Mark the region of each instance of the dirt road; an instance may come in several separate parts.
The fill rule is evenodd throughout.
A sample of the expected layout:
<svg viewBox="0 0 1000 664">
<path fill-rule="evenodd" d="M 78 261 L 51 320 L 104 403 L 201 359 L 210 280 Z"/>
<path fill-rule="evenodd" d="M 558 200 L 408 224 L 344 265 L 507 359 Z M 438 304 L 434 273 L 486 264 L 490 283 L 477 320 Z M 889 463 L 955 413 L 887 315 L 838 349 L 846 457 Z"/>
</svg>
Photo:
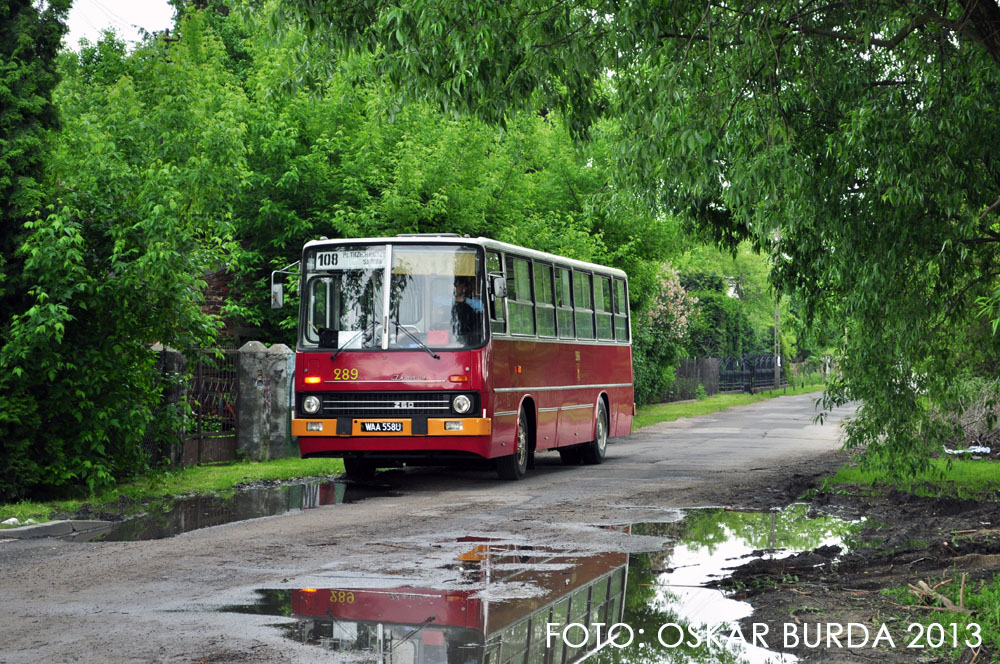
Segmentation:
<svg viewBox="0 0 1000 664">
<path fill-rule="evenodd" d="M 556 454 L 540 455 L 526 481 L 501 483 L 491 471 L 430 469 L 382 473 L 378 476 L 396 495 L 198 530 L 164 540 L 117 543 L 50 540 L 0 540 L 1 662 L 63 662 L 332 661 L 328 652 L 290 640 L 274 627 L 275 617 L 221 612 L 218 607 L 250 602 L 260 589 L 398 586 L 468 587 L 454 561 L 468 549 L 468 538 L 616 553 L 658 550 L 665 539 L 593 526 L 677 520 L 680 508 L 711 505 L 765 507 L 787 504 L 839 461 L 839 422 L 850 410 L 835 411 L 822 426 L 814 423 L 814 395 L 778 398 L 705 417 L 661 424 L 612 442 L 604 465 L 562 467 Z M 531 591 L 511 586 L 510 593 Z"/>
</svg>

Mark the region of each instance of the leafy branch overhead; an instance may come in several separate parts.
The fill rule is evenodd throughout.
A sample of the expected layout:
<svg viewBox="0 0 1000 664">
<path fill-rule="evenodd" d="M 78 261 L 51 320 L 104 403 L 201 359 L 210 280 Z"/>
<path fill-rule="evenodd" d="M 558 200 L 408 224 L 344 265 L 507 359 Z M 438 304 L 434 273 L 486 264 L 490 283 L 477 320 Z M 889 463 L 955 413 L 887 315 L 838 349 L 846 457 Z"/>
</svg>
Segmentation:
<svg viewBox="0 0 1000 664">
<path fill-rule="evenodd" d="M 430 100 L 445 109 L 503 123 L 525 110 L 559 110 L 580 139 L 603 118 L 617 124 L 615 186 L 627 187 L 658 209 L 681 216 L 690 227 L 731 248 L 747 238 L 771 255 L 775 285 L 802 298 L 806 315 L 839 321 L 844 331 L 842 377 L 827 394 L 827 406 L 859 399 L 863 404 L 849 431 L 849 444 L 886 450 L 910 463 L 890 463 L 891 469 L 920 466 L 926 453 L 948 433 L 929 418 L 930 403 L 947 399 L 958 376 L 996 370 L 998 343 L 990 318 L 999 318 L 1000 166 L 1000 11 L 995 0 L 789 2 L 705 2 L 638 3 L 523 0 L 492 2 L 298 0 L 285 4 L 285 19 L 299 21 L 339 54 L 353 47 L 366 50 L 404 98 Z"/>
</svg>

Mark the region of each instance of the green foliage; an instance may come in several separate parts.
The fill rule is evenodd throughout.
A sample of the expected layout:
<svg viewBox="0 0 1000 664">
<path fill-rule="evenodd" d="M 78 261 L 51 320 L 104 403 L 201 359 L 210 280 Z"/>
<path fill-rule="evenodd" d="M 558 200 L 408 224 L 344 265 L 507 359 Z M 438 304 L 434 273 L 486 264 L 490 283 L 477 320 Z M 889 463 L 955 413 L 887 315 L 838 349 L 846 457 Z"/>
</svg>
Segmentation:
<svg viewBox="0 0 1000 664">
<path fill-rule="evenodd" d="M 660 271 L 658 287 L 648 304 L 634 316 L 632 328 L 633 338 L 633 364 L 635 399 L 637 404 L 646 404 L 661 401 L 667 388 L 673 383 L 676 365 L 683 352 L 685 339 L 688 334 L 694 303 L 680 283 L 677 273 L 665 264 Z"/>
<path fill-rule="evenodd" d="M 69 8 L 68 0 L 49 2 L 43 7 L 28 0 L 13 0 L 0 4 L 0 344 L 6 344 L 12 333 L 11 327 L 14 317 L 25 309 L 29 300 L 26 290 L 31 278 L 24 276 L 24 257 L 14 252 L 26 236 L 25 224 L 35 218 L 46 195 L 44 180 L 49 137 L 58 124 L 58 114 L 51 100 L 52 90 L 57 83 L 56 56 L 65 28 L 64 21 Z M 6 435 L 14 424 L 24 422 L 29 427 L 38 429 L 42 419 L 31 397 L 10 388 L 16 376 L 0 376 L 0 496 L 24 474 L 34 471 L 25 460 L 31 454 L 32 442 L 29 438 Z"/>
<path fill-rule="evenodd" d="M 236 73 L 253 105 L 245 116 L 248 150 L 247 188 L 235 202 L 234 218 L 242 246 L 233 261 L 240 274 L 227 312 L 262 330 L 267 337 L 293 342 L 295 297 L 277 314 L 268 308 L 266 282 L 272 270 L 294 261 L 304 242 L 321 237 L 367 237 L 419 232 L 453 232 L 494 238 L 626 269 L 632 277 L 633 306 L 640 307 L 654 289 L 657 267 L 676 237 L 677 223 L 655 217 L 637 198 L 610 191 L 617 135 L 613 126 L 600 125 L 586 154 L 577 149 L 557 114 L 550 112 L 528 113 L 509 119 L 503 131 L 473 118 L 455 118 L 422 103 L 394 104 L 383 81 L 372 69 L 370 57 L 347 53 L 321 82 L 308 76 L 291 89 L 282 83 L 299 72 L 300 60 L 322 61 L 325 46 L 306 43 L 302 32 L 285 25 L 276 39 L 268 21 L 275 8 L 268 6 L 258 11 L 235 12 L 226 16 L 210 10 L 205 15 L 240 62 Z"/>
<path fill-rule="evenodd" d="M 19 292 L 21 261 L 13 255 L 23 234 L 21 225 L 35 215 L 45 196 L 43 184 L 47 134 L 58 125 L 58 115 L 51 101 L 51 93 L 58 80 L 56 69 L 56 56 L 65 28 L 64 21 L 69 8 L 70 0 L 61 0 L 45 3 L 44 8 L 29 0 L 9 0 L 0 5 L 0 336 L 5 338 L 10 316 L 24 299 Z"/>
<path fill-rule="evenodd" d="M 941 655 L 950 657 L 952 661 L 959 661 L 961 656 L 970 650 L 965 642 L 980 643 L 993 653 L 1000 652 L 1000 575 L 966 582 L 966 574 L 954 570 L 945 578 L 928 583 L 936 593 L 947 598 L 956 606 L 963 606 L 970 611 L 971 616 L 944 610 L 943 602 L 938 599 L 927 600 L 912 591 L 910 587 L 886 589 L 882 592 L 903 606 L 931 606 L 942 610 L 929 611 L 926 615 L 916 614 L 916 621 L 929 628 L 921 644 L 935 643 L 945 635 Z M 910 634 L 918 635 L 915 628 Z M 958 637 L 953 644 L 953 634 Z M 940 634 L 943 626 L 944 635 Z"/>
<path fill-rule="evenodd" d="M 687 346 L 688 353 L 694 357 L 740 357 L 745 354 L 765 353 L 770 350 L 767 344 L 760 342 L 740 301 L 723 293 L 702 291 L 691 294 L 697 298 L 696 313 L 693 317 L 689 333 L 690 337 Z"/>
<path fill-rule="evenodd" d="M 157 342 L 183 350 L 210 344 L 218 327 L 215 319 L 202 311 L 203 275 L 225 264 L 231 228 L 231 201 L 241 190 L 245 176 L 242 118 L 246 102 L 222 64 L 222 47 L 195 15 L 181 24 L 182 38 L 169 46 L 152 40 L 130 56 L 110 37 L 64 59 L 65 81 L 55 94 L 66 125 L 55 144 L 50 164 L 52 195 L 46 216 L 25 226 L 29 232 L 21 249 L 29 306 L 13 318 L 9 337 L 0 354 L 4 399 L 10 403 L 1 420 L 6 474 L 0 484 L 0 494 L 7 498 L 43 488 L 82 483 L 94 491 L 146 467 L 140 445 L 164 386 L 157 379 L 151 345 Z"/>
<path fill-rule="evenodd" d="M 697 292 L 726 293 L 726 281 L 723 275 L 698 271 L 682 272 L 680 275 L 680 282 L 682 287 L 689 292 Z"/>
</svg>

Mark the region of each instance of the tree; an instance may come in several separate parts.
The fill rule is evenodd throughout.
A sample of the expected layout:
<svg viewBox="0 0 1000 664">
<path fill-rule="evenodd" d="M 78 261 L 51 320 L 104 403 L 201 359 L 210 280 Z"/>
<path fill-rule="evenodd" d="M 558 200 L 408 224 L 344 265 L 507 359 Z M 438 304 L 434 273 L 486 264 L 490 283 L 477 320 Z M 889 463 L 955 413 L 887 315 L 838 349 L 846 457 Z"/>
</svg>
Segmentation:
<svg viewBox="0 0 1000 664">
<path fill-rule="evenodd" d="M 57 84 L 56 55 L 66 28 L 64 23 L 70 0 L 60 0 L 43 4 L 25 0 L 10 0 L 0 5 L 0 330 L 5 331 L 12 311 L 16 309 L 24 295 L 19 291 L 20 263 L 14 252 L 23 236 L 22 224 L 37 212 L 45 196 L 43 185 L 47 136 L 58 124 L 58 114 L 51 100 L 52 89 Z"/>
<path fill-rule="evenodd" d="M 205 273 L 228 261 L 232 202 L 242 189 L 245 171 L 242 118 L 246 101 L 222 66 L 222 47 L 195 14 L 182 22 L 178 42 L 151 39 L 130 56 L 112 36 L 63 58 L 64 81 L 54 95 L 66 125 L 53 139 L 47 183 L 50 201 L 43 216 L 26 223 L 21 250 L 27 306 L 13 317 L 0 354 L 0 394 L 18 409 L 0 408 L 0 438 L 3 442 L 0 496 L 11 499 L 45 488 L 84 484 L 94 490 L 147 467 L 141 444 L 164 387 L 157 379 L 151 347 L 156 342 L 185 351 L 212 343 L 218 322 L 202 309 Z"/>
<path fill-rule="evenodd" d="M 860 409 L 848 428 L 847 444 L 889 454 L 883 466 L 890 471 L 918 468 L 947 433 L 929 419 L 930 404 L 946 399 L 957 377 L 971 369 L 961 362 L 969 338 L 986 322 L 975 315 L 994 298 L 1000 267 L 1000 159 L 1000 9 L 995 0 L 896 1 L 816 3 L 809 0 L 769 3 L 753 0 L 725 5 L 694 0 L 668 3 L 626 3 L 592 0 L 438 3 L 425 0 L 296 0 L 288 10 L 308 24 L 333 32 L 336 45 L 366 48 L 404 94 L 501 122 L 535 103 L 562 111 L 579 137 L 601 116 L 615 117 L 623 127 L 618 152 L 621 183 L 676 214 L 729 248 L 746 238 L 771 254 L 775 284 L 802 297 L 806 317 L 837 309 L 847 333 L 841 347 L 843 376 L 826 392 L 827 407 L 859 399 Z M 989 354 L 997 357 L 997 335 L 989 340 Z"/>
<path fill-rule="evenodd" d="M 17 252 L 26 235 L 25 224 L 36 218 L 47 194 L 44 184 L 50 135 L 58 126 L 58 114 L 51 98 L 53 89 L 58 81 L 56 57 L 66 28 L 64 23 L 70 4 L 69 0 L 53 0 L 44 4 L 27 0 L 8 0 L 0 4 L 0 340 L 10 339 L 12 319 L 27 307 L 29 282 L 23 274 L 24 257 Z M 9 461 L 8 453 L 16 447 L 26 447 L 26 442 L 2 435 L 9 424 L 31 416 L 32 403 L 7 389 L 6 381 L 0 378 L 0 460 L 7 461 L 0 468 L 0 490 L 20 472 L 18 465 Z"/>
<path fill-rule="evenodd" d="M 301 31 L 285 28 L 277 40 L 270 26 L 270 5 L 253 12 L 225 12 L 212 1 L 204 15 L 224 41 L 232 71 L 253 103 L 246 117 L 249 171 L 246 191 L 235 200 L 235 231 L 241 246 L 238 263 L 241 275 L 230 310 L 274 338 L 290 341 L 296 313 L 291 306 L 275 314 L 268 307 L 266 282 L 271 270 L 294 262 L 304 242 L 320 237 L 372 237 L 417 232 L 453 232 L 490 237 L 629 270 L 632 302 L 639 310 L 654 292 L 658 267 L 678 232 L 676 223 L 656 217 L 641 201 L 610 189 L 617 136 L 612 125 L 597 126 L 587 150 L 578 150 L 556 112 L 524 114 L 500 129 L 472 117 L 454 117 L 419 101 L 396 105 L 368 56 L 347 53 L 323 81 L 306 78 L 294 89 L 280 83 L 300 72 L 292 55 L 302 52 L 311 64 L 322 60 L 325 46 L 305 43 Z"/>
</svg>

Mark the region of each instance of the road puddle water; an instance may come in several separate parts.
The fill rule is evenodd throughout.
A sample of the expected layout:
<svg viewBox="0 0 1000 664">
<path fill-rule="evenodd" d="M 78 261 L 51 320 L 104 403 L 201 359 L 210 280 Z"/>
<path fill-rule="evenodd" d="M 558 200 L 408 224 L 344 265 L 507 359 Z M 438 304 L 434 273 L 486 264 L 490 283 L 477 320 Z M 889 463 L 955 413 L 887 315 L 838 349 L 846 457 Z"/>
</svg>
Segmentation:
<svg viewBox="0 0 1000 664">
<path fill-rule="evenodd" d="M 639 554 L 589 552 L 533 546 L 479 538 L 459 539 L 455 561 L 445 569 L 459 571 L 449 583 L 425 588 L 418 582 L 393 582 L 390 576 L 353 576 L 336 587 L 257 590 L 258 599 L 254 604 L 225 607 L 222 611 L 279 616 L 288 620 L 279 625 L 288 638 L 342 654 L 344 661 L 375 661 L 384 664 L 575 664 L 589 658 L 602 663 L 794 662 L 796 658 L 780 654 L 780 635 L 758 634 L 757 645 L 752 645 L 753 632 L 737 633 L 737 621 L 752 614 L 751 606 L 707 585 L 748 561 L 774 559 L 823 546 L 840 546 L 860 526 L 827 516 L 807 518 L 806 506 L 794 505 L 779 512 L 751 513 L 717 509 L 688 511 L 683 522 L 638 524 L 622 528 L 626 533 L 665 537 L 668 543 L 661 551 Z"/>
<path fill-rule="evenodd" d="M 741 512 L 724 509 L 689 510 L 681 523 L 637 524 L 632 529 L 632 534 L 665 536 L 672 540 L 662 551 L 630 556 L 626 609 L 623 620 L 636 636 L 628 648 L 605 648 L 597 657 L 598 662 L 640 661 L 647 662 L 745 662 L 753 664 L 796 662 L 795 656 L 779 653 L 784 635 L 766 631 L 767 625 L 751 623 L 748 628 L 739 628 L 739 620 L 752 616 L 752 605 L 736 598 L 741 594 L 722 591 L 711 586 L 730 576 L 735 568 L 758 560 L 761 565 L 807 551 L 821 550 L 833 557 L 837 547 L 844 548 L 851 535 L 860 531 L 861 522 L 849 522 L 827 515 L 809 516 L 807 505 L 796 504 L 775 512 Z M 627 641 L 628 631 L 619 641 Z"/>
<path fill-rule="evenodd" d="M 197 496 L 175 500 L 165 505 L 162 509 L 151 511 L 127 520 L 110 524 L 107 528 L 80 534 L 73 539 L 91 541 L 134 541 L 160 539 L 202 528 L 330 505 L 356 502 L 370 497 L 399 495 L 378 486 L 336 481 L 313 481 L 244 489 L 231 496 Z"/>
</svg>

